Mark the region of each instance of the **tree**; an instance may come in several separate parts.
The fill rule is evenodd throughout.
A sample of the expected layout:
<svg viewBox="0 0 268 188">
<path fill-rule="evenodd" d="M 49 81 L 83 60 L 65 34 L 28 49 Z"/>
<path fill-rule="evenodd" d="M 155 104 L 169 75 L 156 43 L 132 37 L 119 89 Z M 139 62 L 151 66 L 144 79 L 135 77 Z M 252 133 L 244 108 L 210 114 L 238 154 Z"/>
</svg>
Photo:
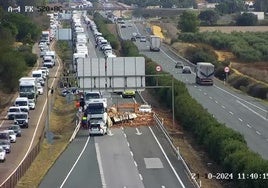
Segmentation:
<svg viewBox="0 0 268 188">
<path fill-rule="evenodd" d="M 198 25 L 199 27 L 199 21 L 197 15 L 194 13 L 189 11 L 185 11 L 180 17 L 180 19 L 178 23 L 178 29 L 179 29 L 183 32 L 194 32 L 192 33 L 198 32 L 199 28 Z"/>
<path fill-rule="evenodd" d="M 268 12 L 268 0 L 255 0 L 255 1 L 254 5 L 255 11 L 261 11 Z"/>
<path fill-rule="evenodd" d="M 224 0 L 226 1 L 221 1 L 217 6 L 216 4 L 216 8 L 220 13 L 225 14 L 230 14 L 243 11 L 244 9 L 245 11 L 245 5 L 243 0 Z"/>
<path fill-rule="evenodd" d="M 239 15 L 236 20 L 236 25 L 241 26 L 252 26 L 257 25 L 258 20 L 256 15 L 252 13 L 244 13 L 240 15 Z"/>
<path fill-rule="evenodd" d="M 207 25 L 213 25 L 217 23 L 215 22 L 217 22 L 219 18 L 219 14 L 216 11 L 212 10 L 204 10 L 206 11 L 201 11 L 201 12 L 198 17 L 199 19 Z"/>
</svg>

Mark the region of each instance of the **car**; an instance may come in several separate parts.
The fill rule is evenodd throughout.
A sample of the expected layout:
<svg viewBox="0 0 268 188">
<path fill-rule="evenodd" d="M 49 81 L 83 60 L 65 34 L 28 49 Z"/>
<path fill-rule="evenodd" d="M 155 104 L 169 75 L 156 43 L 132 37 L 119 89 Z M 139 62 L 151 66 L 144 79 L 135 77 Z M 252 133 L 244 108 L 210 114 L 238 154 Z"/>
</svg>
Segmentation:
<svg viewBox="0 0 268 188">
<path fill-rule="evenodd" d="M 0 131 L 0 140 L 5 140 L 10 142 L 10 137 L 8 132 L 4 130 Z"/>
<path fill-rule="evenodd" d="M 47 72 L 47 77 L 49 74 L 49 69 L 46 67 L 42 67 L 39 69 L 44 70 Z"/>
<path fill-rule="evenodd" d="M 122 97 L 125 98 L 130 98 L 135 97 L 135 91 L 133 90 L 126 90 L 122 93 Z"/>
<path fill-rule="evenodd" d="M 141 36 L 140 38 L 140 42 L 146 42 L 146 37 L 145 36 Z"/>
<path fill-rule="evenodd" d="M 139 112 L 146 113 L 151 113 L 152 111 L 152 110 L 151 106 L 147 104 L 142 104 L 144 105 L 140 105 L 139 110 Z"/>
<path fill-rule="evenodd" d="M 1 145 L 0 150 L 0 161 L 3 162 L 5 161 L 6 157 L 6 151 Z"/>
<path fill-rule="evenodd" d="M 43 95 L 43 87 L 40 85 L 37 86 L 38 93 L 39 95 Z"/>
<path fill-rule="evenodd" d="M 28 128 L 29 124 L 28 121 L 30 118 L 29 119 L 29 114 L 27 113 L 22 113 L 24 112 L 17 114 L 15 114 L 14 120 L 14 124 L 19 125 L 21 127 L 23 127 Z"/>
<path fill-rule="evenodd" d="M 10 153 L 11 151 L 11 146 L 10 141 L 4 140 L 0 140 L 0 148 L 1 146 L 4 150 L 5 148 L 6 153 Z"/>
<path fill-rule="evenodd" d="M 61 96 L 66 97 L 69 93 L 73 93 L 71 91 L 67 89 L 63 89 L 61 92 Z"/>
<path fill-rule="evenodd" d="M 183 67 L 182 63 L 178 62 L 175 64 L 175 68 L 182 69 Z"/>
<path fill-rule="evenodd" d="M 188 66 L 183 66 L 182 71 L 183 74 L 191 74 L 191 68 Z"/>
<path fill-rule="evenodd" d="M 136 37 L 134 36 L 132 36 L 131 39 L 131 41 L 136 41 Z"/>
<path fill-rule="evenodd" d="M 141 38 L 141 34 L 137 33 L 136 33 L 135 37 L 137 38 L 135 39 L 140 39 Z"/>
<path fill-rule="evenodd" d="M 12 130 L 3 130 L 9 134 L 10 141 L 11 143 L 15 143 L 16 141 L 16 133 Z"/>
<path fill-rule="evenodd" d="M 126 24 L 121 24 L 121 28 L 126 28 Z"/>
<path fill-rule="evenodd" d="M 17 113 L 20 113 L 21 112 L 21 108 L 17 106 L 11 106 L 11 108 L 10 106 L 7 114 L 7 118 L 10 120 L 13 120 L 14 119 L 14 115 Z"/>
<path fill-rule="evenodd" d="M 35 108 L 35 103 L 34 99 L 29 99 L 29 106 L 30 110 L 34 110 Z"/>
<path fill-rule="evenodd" d="M 15 133 L 17 137 L 21 137 L 21 129 L 19 125 L 14 125 L 16 124 L 10 126 L 9 125 L 8 130 L 13 130 Z"/>
</svg>

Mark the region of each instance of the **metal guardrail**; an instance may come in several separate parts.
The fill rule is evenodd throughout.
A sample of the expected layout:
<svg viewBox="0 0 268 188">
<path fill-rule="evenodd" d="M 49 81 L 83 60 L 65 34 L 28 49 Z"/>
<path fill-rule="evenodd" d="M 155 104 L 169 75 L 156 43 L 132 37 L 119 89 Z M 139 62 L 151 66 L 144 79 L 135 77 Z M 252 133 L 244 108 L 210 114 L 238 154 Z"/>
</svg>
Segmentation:
<svg viewBox="0 0 268 188">
<path fill-rule="evenodd" d="M 192 177 L 192 173 L 193 174 L 190 170 L 188 166 L 183 158 L 180 154 L 176 147 L 175 146 L 172 141 L 173 140 L 164 126 L 164 124 L 160 119 L 156 113 L 154 113 L 153 116 L 155 121 L 161 130 L 164 134 L 166 138 L 176 155 L 177 155 L 179 161 L 180 160 L 181 160 L 189 176 Z M 198 188 L 200 188 L 200 186 L 196 180 L 196 179 L 191 178 L 193 181 L 194 185 Z M 140 97 L 143 102 L 143 103 L 147 103 L 143 97 L 142 98 L 141 92 L 138 92 L 138 93 Z"/>
<path fill-rule="evenodd" d="M 180 154 L 179 152 L 174 145 L 172 141 L 172 139 L 164 126 L 163 122 L 160 119 L 157 115 L 157 114 L 153 113 L 155 114 L 153 116 L 155 121 L 164 134 L 169 143 L 176 154 L 178 158 L 178 160 L 181 160 L 189 176 L 192 177 L 192 173 L 193 174 L 190 170 L 188 166 L 183 158 Z M 200 187 L 197 181 L 195 180 L 197 179 L 191 178 L 193 181 L 194 185 L 198 188 L 200 188 Z"/>
</svg>

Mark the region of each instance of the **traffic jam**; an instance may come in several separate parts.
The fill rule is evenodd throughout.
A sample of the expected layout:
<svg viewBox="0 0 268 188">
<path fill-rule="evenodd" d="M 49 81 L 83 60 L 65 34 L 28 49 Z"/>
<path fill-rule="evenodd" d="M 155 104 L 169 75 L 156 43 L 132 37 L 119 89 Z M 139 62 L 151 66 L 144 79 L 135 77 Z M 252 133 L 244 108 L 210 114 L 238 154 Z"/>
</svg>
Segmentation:
<svg viewBox="0 0 268 188">
<path fill-rule="evenodd" d="M 29 121 L 30 117 L 30 111 L 35 109 L 37 104 L 37 100 L 44 94 L 44 87 L 46 87 L 46 80 L 49 75 L 50 69 L 54 67 L 56 63 L 56 55 L 55 51 L 51 50 L 51 44 L 54 39 L 55 33 L 59 23 L 57 20 L 58 18 L 56 13 L 52 14 L 49 14 L 50 20 L 50 29 L 42 32 L 38 46 L 40 51 L 40 55 L 41 61 L 36 69 L 31 71 L 28 75 L 20 78 L 18 87 L 19 89 L 18 93 L 18 97 L 13 101 L 13 105 L 8 108 L 5 120 L 9 126 L 0 129 L 0 162 L 4 162 L 8 156 L 7 154 L 11 153 L 12 148 L 12 144 L 13 144 L 20 140 L 17 138 L 23 136 L 24 129 L 26 129 L 30 127 Z M 49 90 L 53 93 L 53 88 Z"/>
</svg>

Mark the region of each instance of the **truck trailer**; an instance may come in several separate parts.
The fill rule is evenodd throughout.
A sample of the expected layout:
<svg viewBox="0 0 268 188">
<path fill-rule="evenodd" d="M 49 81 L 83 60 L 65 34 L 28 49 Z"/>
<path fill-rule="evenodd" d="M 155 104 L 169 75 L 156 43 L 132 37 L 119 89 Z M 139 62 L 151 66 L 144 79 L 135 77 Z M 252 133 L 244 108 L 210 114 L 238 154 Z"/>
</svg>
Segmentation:
<svg viewBox="0 0 268 188">
<path fill-rule="evenodd" d="M 155 35 L 151 35 L 150 38 L 150 51 L 154 51 L 159 52 L 160 51 L 161 43 L 161 38 L 160 37 Z"/>
<path fill-rule="evenodd" d="M 213 81 L 215 69 L 213 64 L 206 62 L 198 62 L 196 66 L 196 83 L 200 85 L 213 85 Z"/>
</svg>

